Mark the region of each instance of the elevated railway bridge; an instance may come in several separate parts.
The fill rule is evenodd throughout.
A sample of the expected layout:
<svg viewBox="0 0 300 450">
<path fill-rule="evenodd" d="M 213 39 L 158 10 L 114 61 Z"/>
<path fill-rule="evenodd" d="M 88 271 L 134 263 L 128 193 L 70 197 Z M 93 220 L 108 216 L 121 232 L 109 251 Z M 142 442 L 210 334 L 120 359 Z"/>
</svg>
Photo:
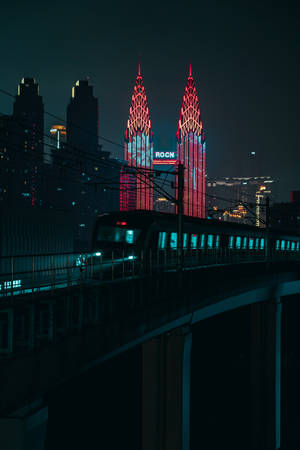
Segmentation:
<svg viewBox="0 0 300 450">
<path fill-rule="evenodd" d="M 142 428 L 142 450 L 190 450 L 190 387 L 191 355 L 193 328 L 196 324 L 211 317 L 249 305 L 252 309 L 251 339 L 253 348 L 252 369 L 252 449 L 284 449 L 282 415 L 282 309 L 287 298 L 300 293 L 300 256 L 298 252 L 288 255 L 280 252 L 266 256 L 260 254 L 216 249 L 210 252 L 186 251 L 184 257 L 184 268 L 177 269 L 177 251 L 164 251 L 130 254 L 125 250 L 102 260 L 100 255 L 80 254 L 48 255 L 47 264 L 38 262 L 43 256 L 31 255 L 31 270 L 22 270 L 22 257 L 5 258 L 7 271 L 2 277 L 0 295 L 0 449 L 43 450 L 48 414 L 46 399 L 49 391 L 111 358 L 136 346 L 142 346 L 143 359 Z M 163 401 L 164 411 L 159 410 Z"/>
</svg>

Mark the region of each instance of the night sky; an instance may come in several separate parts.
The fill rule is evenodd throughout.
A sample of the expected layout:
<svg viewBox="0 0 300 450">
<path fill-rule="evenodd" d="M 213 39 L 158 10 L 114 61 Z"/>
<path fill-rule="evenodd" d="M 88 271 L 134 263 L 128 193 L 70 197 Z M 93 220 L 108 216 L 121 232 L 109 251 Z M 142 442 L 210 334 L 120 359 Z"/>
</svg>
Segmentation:
<svg viewBox="0 0 300 450">
<path fill-rule="evenodd" d="M 199 97 L 207 139 L 207 172 L 209 176 L 272 175 L 280 180 L 281 199 L 288 199 L 289 189 L 300 189 L 297 170 L 300 166 L 300 154 L 298 147 L 300 77 L 299 54 L 299 9 L 294 9 L 291 2 L 226 2 L 222 1 L 172 2 L 125 2 L 119 3 L 87 0 L 79 3 L 70 1 L 54 2 L 7 2 L 1 5 L 0 33 L 1 55 L 0 88 L 16 93 L 17 84 L 23 76 L 32 76 L 38 79 L 46 110 L 65 118 L 66 106 L 71 95 L 71 88 L 77 79 L 89 76 L 99 99 L 100 115 L 100 134 L 122 144 L 131 94 L 137 72 L 137 63 L 140 56 L 154 134 L 155 148 L 162 150 L 174 150 L 177 125 L 182 97 L 188 73 L 188 65 L 191 60 Z M 12 113 L 12 103 L 10 98 L 0 95 L 1 113 Z M 248 166 L 248 153 L 253 150 L 257 151 L 256 168 Z M 120 148 L 105 144 L 105 149 L 112 151 L 115 156 L 123 157 Z M 46 118 L 47 131 L 53 122 Z"/>
</svg>

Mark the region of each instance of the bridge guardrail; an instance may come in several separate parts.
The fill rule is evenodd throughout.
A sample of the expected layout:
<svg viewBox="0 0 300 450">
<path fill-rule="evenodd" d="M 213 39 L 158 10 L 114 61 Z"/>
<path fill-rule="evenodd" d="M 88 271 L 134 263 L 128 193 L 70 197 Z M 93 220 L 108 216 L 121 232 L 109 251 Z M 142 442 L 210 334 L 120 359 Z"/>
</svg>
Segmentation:
<svg viewBox="0 0 300 450">
<path fill-rule="evenodd" d="M 49 342 L 55 342 L 65 335 L 91 323 L 105 323 L 107 318 L 112 318 L 115 313 L 120 314 L 134 304 L 137 309 L 141 308 L 140 301 L 145 307 L 148 295 L 154 289 L 153 301 L 159 301 L 160 290 L 177 290 L 177 281 L 171 286 L 164 284 L 165 274 L 161 278 L 160 273 L 169 271 L 167 279 L 180 280 L 175 274 L 169 273 L 177 271 L 177 251 L 169 250 L 154 251 L 150 249 L 137 255 L 124 251 L 108 250 L 104 253 L 61 254 L 56 260 L 54 255 L 31 255 L 31 257 L 7 257 L 1 268 L 7 267 L 9 271 L 0 273 L 0 282 L 2 287 L 0 291 L 0 356 L 4 358 L 37 348 Z M 263 253 L 242 251 L 238 253 L 229 249 L 195 250 L 184 250 L 184 259 L 185 269 L 212 266 L 229 266 L 234 264 L 267 262 Z M 270 257 L 271 262 L 281 262 L 300 261 L 300 254 L 279 252 Z M 123 292 L 123 287 L 139 283 L 138 276 L 151 275 L 143 278 L 141 284 L 146 286 L 142 296 L 137 292 L 132 292 L 127 299 Z M 112 300 L 111 295 L 111 280 L 121 280 L 126 278 L 133 279 L 121 285 L 120 296 Z M 85 287 L 92 287 L 93 296 L 85 298 Z M 45 290 L 53 291 L 53 295 L 39 296 Z M 31 262 L 29 267 L 24 267 L 24 262 Z M 16 258 L 24 258 L 22 263 Z M 64 287 L 61 294 L 57 290 Z M 10 284 L 3 285 L 9 280 Z M 15 282 L 21 279 L 21 283 Z M 4 262 L 2 257 L 0 263 Z"/>
<path fill-rule="evenodd" d="M 88 253 L 71 253 L 36 255 L 25 255 L 0 257 L 0 298 L 15 295 L 20 295 L 66 287 L 93 280 L 103 281 L 116 279 L 167 270 L 176 270 L 178 266 L 178 254 L 176 249 L 154 250 L 150 248 L 137 254 L 128 249 L 118 250 L 108 249 L 102 252 Z M 265 253 L 261 251 L 234 250 L 220 248 L 216 249 L 184 249 L 183 253 L 184 269 L 212 265 L 236 264 L 246 262 L 257 262 L 266 261 Z M 270 255 L 269 261 L 283 261 L 300 260 L 300 252 L 285 252 L 278 251 Z"/>
</svg>

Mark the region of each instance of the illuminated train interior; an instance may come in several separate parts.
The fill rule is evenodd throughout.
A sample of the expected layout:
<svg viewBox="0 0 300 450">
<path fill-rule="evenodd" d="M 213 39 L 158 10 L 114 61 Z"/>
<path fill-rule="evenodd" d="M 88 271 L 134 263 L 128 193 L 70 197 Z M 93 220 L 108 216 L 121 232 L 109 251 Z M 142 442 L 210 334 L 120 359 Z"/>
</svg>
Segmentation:
<svg viewBox="0 0 300 450">
<path fill-rule="evenodd" d="M 143 211 L 133 212 L 104 214 L 97 219 L 92 237 L 92 251 L 108 248 L 134 248 L 139 251 L 143 249 L 162 250 L 177 250 L 177 219 L 175 215 L 162 213 Z M 268 232 L 263 228 L 196 218 L 184 217 L 183 224 L 183 250 L 209 250 L 226 249 L 233 251 L 265 252 L 267 238 L 271 252 L 300 252 L 300 236 L 272 230 Z"/>
</svg>

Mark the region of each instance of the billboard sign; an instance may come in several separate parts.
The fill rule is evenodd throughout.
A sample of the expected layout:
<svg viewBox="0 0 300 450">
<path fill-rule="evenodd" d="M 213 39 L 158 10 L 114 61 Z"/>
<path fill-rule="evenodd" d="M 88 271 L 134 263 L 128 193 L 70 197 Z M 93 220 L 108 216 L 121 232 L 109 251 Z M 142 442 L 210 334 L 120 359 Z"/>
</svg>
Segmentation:
<svg viewBox="0 0 300 450">
<path fill-rule="evenodd" d="M 153 164 L 157 165 L 158 164 L 164 164 L 168 165 L 175 164 L 177 161 L 177 153 L 173 151 L 154 151 L 153 160 Z"/>
</svg>

